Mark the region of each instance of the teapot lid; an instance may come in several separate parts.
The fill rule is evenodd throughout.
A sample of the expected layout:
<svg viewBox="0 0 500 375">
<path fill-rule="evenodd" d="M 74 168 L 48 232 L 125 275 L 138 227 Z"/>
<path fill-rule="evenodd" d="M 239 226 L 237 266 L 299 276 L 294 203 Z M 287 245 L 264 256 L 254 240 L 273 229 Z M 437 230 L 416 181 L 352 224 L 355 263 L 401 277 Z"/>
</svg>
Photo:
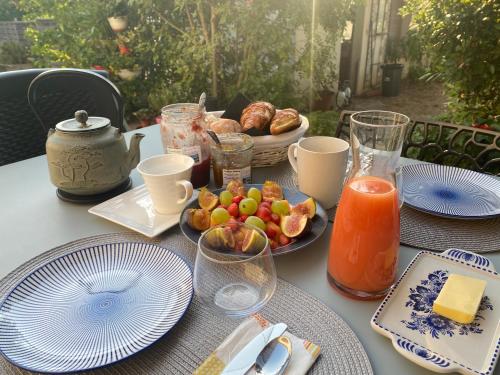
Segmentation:
<svg viewBox="0 0 500 375">
<path fill-rule="evenodd" d="M 60 122 L 56 125 L 56 129 L 67 132 L 79 132 L 99 129 L 110 125 L 110 119 L 103 117 L 89 117 L 86 111 L 80 110 L 75 112 L 75 118 L 66 120 Z"/>
</svg>

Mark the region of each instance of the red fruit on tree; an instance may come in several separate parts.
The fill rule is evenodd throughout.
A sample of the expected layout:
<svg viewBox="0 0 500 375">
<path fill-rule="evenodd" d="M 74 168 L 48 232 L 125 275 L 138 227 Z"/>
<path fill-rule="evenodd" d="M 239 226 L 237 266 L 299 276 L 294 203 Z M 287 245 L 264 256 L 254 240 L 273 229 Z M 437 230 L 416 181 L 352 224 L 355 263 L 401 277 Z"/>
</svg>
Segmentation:
<svg viewBox="0 0 500 375">
<path fill-rule="evenodd" d="M 239 207 L 237 203 L 231 203 L 227 209 L 230 215 L 234 217 L 238 217 L 239 213 Z"/>
</svg>

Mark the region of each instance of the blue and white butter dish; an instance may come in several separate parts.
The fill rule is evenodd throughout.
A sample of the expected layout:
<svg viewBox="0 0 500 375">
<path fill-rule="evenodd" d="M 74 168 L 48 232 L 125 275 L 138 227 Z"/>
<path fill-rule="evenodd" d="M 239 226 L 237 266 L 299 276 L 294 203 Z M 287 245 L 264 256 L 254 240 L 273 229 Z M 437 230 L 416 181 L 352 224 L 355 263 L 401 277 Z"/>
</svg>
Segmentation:
<svg viewBox="0 0 500 375">
<path fill-rule="evenodd" d="M 394 287 L 381 304 L 371 319 L 371 327 L 379 333 L 390 338 L 395 349 L 402 355 L 413 362 L 432 371 L 443 373 L 458 372 L 462 374 L 489 375 L 493 373 L 500 351 L 500 276 L 489 259 L 473 253 L 456 249 L 450 249 L 440 254 L 422 251 L 417 254 Z M 487 284 L 479 309 L 473 322 L 469 324 L 460 324 L 432 312 L 432 305 L 451 272 L 485 280 Z"/>
</svg>

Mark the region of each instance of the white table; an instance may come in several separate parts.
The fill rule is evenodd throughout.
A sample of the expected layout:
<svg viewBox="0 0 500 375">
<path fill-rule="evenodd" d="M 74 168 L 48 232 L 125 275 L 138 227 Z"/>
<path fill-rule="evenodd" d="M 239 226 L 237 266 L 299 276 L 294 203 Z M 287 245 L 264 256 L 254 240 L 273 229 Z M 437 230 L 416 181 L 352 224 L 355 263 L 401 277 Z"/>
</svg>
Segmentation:
<svg viewBox="0 0 500 375">
<path fill-rule="evenodd" d="M 21 264 L 41 253 L 62 244 L 84 237 L 107 233 L 127 231 L 125 228 L 90 214 L 86 211 L 92 205 L 81 205 L 63 202 L 56 197 L 55 187 L 50 183 L 45 155 L 16 163 L 0 167 L 0 278 L 2 278 Z M 340 295 L 331 288 L 326 277 L 326 263 L 331 227 L 330 223 L 325 234 L 312 245 L 297 252 L 275 258 L 278 276 L 315 296 L 339 314 L 355 331 L 366 350 L 376 374 L 402 374 L 411 375 L 432 373 L 405 359 L 394 350 L 390 340 L 376 333 L 371 329 L 369 321 L 380 302 L 365 302 L 350 300 Z M 141 159 L 163 152 L 158 125 L 139 130 L 146 135 L 141 145 Z M 400 274 L 419 250 L 401 245 L 399 268 Z M 261 182 L 265 177 L 266 169 L 254 169 L 254 182 Z M 500 253 L 492 253 L 487 255 L 500 271 Z M 135 170 L 131 174 L 134 186 L 142 185 L 142 179 Z M 500 375 L 500 369 L 498 365 L 494 374 Z M 128 140 L 133 132 L 126 134 Z"/>
</svg>

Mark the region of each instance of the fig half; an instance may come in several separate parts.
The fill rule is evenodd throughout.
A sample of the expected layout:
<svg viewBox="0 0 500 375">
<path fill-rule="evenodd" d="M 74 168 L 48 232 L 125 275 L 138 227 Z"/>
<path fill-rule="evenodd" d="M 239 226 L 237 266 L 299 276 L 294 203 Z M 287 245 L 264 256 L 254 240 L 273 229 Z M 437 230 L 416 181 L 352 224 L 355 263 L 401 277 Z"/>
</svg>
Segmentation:
<svg viewBox="0 0 500 375">
<path fill-rule="evenodd" d="M 283 234 L 290 238 L 296 238 L 301 236 L 309 232 L 311 226 L 310 221 L 307 215 L 301 214 L 294 214 L 287 216 L 283 216 L 281 219 L 281 224 L 280 226 Z"/>
<path fill-rule="evenodd" d="M 291 213 L 294 214 L 298 214 L 307 215 L 309 219 L 311 219 L 315 216 L 316 212 L 316 204 L 313 198 L 309 197 L 311 198 L 308 198 L 303 202 L 296 205 L 291 209 Z"/>
</svg>

